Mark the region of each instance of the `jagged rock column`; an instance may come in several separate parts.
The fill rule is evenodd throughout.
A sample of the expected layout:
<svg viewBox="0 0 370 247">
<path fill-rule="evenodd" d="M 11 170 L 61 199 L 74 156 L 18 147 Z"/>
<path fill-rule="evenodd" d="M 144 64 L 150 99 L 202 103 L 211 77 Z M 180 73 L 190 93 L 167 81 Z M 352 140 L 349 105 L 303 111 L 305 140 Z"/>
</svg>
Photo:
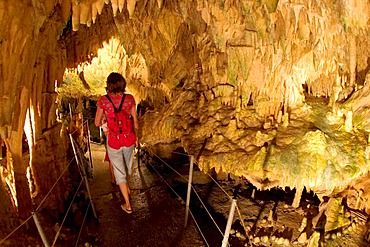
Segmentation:
<svg viewBox="0 0 370 247">
<path fill-rule="evenodd" d="M 39 152 L 38 142 L 43 139 L 43 133 L 56 126 L 56 103 L 55 84 L 61 83 L 64 69 L 65 53 L 58 42 L 63 28 L 61 17 L 61 6 L 55 2 L 51 1 L 39 2 L 33 4 L 25 4 L 21 1 L 2 3 L 0 7 L 0 18 L 2 22 L 1 31 L 2 40 L 1 45 L 1 63 L 2 71 L 1 75 L 2 85 L 0 92 L 1 115 L 0 122 L 0 140 L 6 142 L 7 160 L 7 180 L 11 182 L 7 185 L 14 188 L 14 207 L 21 219 L 29 216 L 32 209 L 32 203 L 28 180 L 26 176 L 26 171 L 29 166 L 33 170 L 39 196 L 45 195 L 52 185 L 44 176 L 50 177 L 49 171 L 55 169 L 54 163 L 46 163 L 45 156 L 51 154 Z M 25 129 L 31 160 L 25 160 L 26 154 L 23 149 Z M 68 161 L 61 161 L 64 165 Z"/>
</svg>

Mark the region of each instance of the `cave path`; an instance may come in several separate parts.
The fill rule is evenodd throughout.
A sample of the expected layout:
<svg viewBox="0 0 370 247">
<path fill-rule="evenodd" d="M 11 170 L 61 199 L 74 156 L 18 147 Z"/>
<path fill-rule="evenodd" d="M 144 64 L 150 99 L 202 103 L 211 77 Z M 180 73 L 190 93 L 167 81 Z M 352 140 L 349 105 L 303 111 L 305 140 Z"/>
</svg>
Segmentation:
<svg viewBox="0 0 370 247">
<path fill-rule="evenodd" d="M 100 144 L 92 143 L 91 147 L 93 166 L 93 172 L 94 176 L 90 182 L 91 193 L 98 220 L 90 220 L 87 224 L 88 233 L 93 246 L 104 246 L 151 247 L 160 246 L 164 247 L 169 246 L 205 246 L 203 241 L 192 220 L 190 219 L 187 227 L 184 228 L 185 207 L 167 190 L 165 184 L 160 178 L 156 178 L 147 168 L 145 164 L 138 164 L 136 156 L 134 160 L 133 171 L 130 183 L 131 191 L 131 201 L 133 208 L 133 214 L 128 214 L 122 210 L 120 206 L 124 201 L 117 185 L 111 185 L 108 163 L 104 162 L 105 150 L 104 145 Z"/>
</svg>

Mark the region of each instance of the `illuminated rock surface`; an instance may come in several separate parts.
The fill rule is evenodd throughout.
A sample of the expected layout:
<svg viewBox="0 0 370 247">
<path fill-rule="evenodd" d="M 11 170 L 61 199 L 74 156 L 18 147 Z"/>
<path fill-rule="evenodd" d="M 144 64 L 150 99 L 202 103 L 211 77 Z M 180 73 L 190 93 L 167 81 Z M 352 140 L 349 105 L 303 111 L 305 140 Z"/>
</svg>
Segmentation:
<svg viewBox="0 0 370 247">
<path fill-rule="evenodd" d="M 199 167 L 204 171 L 212 169 L 244 177 L 260 190 L 287 186 L 298 191 L 292 205 L 298 208 L 302 189 L 312 191 L 321 199 L 338 195 L 344 196 L 352 207 L 366 212 L 370 211 L 368 178 L 369 164 L 369 101 L 370 39 L 370 2 L 357 0 L 239 1 L 135 1 L 74 0 L 4 1 L 0 2 L 0 69 L 0 142 L 3 148 L 1 173 L 4 182 L 0 191 L 1 198 L 8 193 L 0 209 L 0 224 L 7 229 L 17 225 L 17 218 L 26 219 L 34 203 L 38 204 L 68 163 L 68 139 L 63 125 L 57 121 L 57 87 L 69 96 L 74 97 L 96 97 L 102 93 L 98 88 L 111 70 L 117 70 L 127 78 L 129 90 L 146 109 L 141 118 L 141 142 L 165 157 L 178 147 L 196 156 Z M 79 66 L 78 74 L 84 70 L 84 84 L 74 89 L 62 86 L 64 71 Z M 66 196 L 60 187 L 48 205 L 63 205 Z M 118 63 L 105 63 L 102 55 L 104 46 L 118 49 L 105 55 Z M 32 171 L 35 186 L 30 193 L 26 170 Z M 58 206 L 55 215 L 65 210 L 63 206 Z M 120 47 L 113 39 L 119 40 Z M 61 150 L 57 155 L 53 150 Z"/>
</svg>

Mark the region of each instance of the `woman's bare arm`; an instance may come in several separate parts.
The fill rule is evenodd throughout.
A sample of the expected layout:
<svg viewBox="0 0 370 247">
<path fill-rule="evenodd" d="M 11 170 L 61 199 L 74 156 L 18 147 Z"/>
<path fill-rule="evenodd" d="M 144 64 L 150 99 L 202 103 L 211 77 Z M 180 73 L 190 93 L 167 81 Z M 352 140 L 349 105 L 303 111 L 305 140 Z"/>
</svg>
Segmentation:
<svg viewBox="0 0 370 247">
<path fill-rule="evenodd" d="M 138 128 L 139 130 L 139 126 L 138 119 L 136 109 L 137 108 L 133 107 L 131 109 L 131 114 L 133 118 L 134 124 L 135 133 L 137 134 Z"/>
<path fill-rule="evenodd" d="M 95 117 L 95 121 L 94 122 L 97 127 L 98 127 L 102 125 L 103 109 L 98 106 L 97 109 Z"/>
</svg>

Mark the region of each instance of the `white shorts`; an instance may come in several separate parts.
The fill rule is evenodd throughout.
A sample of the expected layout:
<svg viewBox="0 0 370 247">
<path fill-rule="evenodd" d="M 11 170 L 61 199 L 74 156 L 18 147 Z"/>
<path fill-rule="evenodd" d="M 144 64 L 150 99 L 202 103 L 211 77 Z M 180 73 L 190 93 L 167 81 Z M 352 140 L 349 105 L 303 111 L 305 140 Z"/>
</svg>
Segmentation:
<svg viewBox="0 0 370 247">
<path fill-rule="evenodd" d="M 112 165 L 114 174 L 115 176 L 116 184 L 118 185 L 122 183 L 127 183 L 127 178 L 126 180 L 127 175 L 131 176 L 132 172 L 133 157 L 134 145 L 133 145 L 129 147 L 121 147 L 119 150 L 111 148 L 107 144 L 107 151 L 109 159 Z"/>
</svg>

